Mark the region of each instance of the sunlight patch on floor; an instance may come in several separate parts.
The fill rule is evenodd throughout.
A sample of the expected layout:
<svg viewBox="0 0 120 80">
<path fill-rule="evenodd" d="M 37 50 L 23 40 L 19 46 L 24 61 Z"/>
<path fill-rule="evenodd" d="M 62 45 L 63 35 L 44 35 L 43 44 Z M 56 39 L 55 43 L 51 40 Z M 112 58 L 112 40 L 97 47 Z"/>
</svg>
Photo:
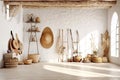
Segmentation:
<svg viewBox="0 0 120 80">
<path fill-rule="evenodd" d="M 68 66 L 72 66 L 79 67 L 88 68 L 101 70 L 105 70 L 109 71 L 120 72 L 120 69 L 117 69 L 113 67 L 108 67 L 110 68 L 106 67 L 102 67 L 96 66 L 91 65 L 93 66 L 89 65 L 85 65 L 85 63 L 76 64 L 74 63 L 54 63 L 57 64 Z M 98 63 L 96 64 L 100 64 L 102 63 Z M 106 62 L 106 64 L 107 64 L 107 63 Z"/>
<path fill-rule="evenodd" d="M 120 77 L 120 76 L 115 75 L 111 74 L 113 75 L 103 73 L 99 73 L 92 71 L 93 72 L 89 71 L 86 71 L 78 69 L 67 68 L 63 67 L 54 66 L 48 65 L 44 65 L 44 69 L 51 71 L 52 71 L 65 74 L 76 76 L 85 77 Z"/>
</svg>

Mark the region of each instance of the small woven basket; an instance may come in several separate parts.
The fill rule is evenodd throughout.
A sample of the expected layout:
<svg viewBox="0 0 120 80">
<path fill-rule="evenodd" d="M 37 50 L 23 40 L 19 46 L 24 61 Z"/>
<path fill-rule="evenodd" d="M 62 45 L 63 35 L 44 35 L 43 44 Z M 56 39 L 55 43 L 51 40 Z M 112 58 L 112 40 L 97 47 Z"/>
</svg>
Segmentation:
<svg viewBox="0 0 120 80">
<path fill-rule="evenodd" d="M 97 63 L 102 63 L 102 57 L 93 57 L 92 60 L 92 62 Z"/>
<path fill-rule="evenodd" d="M 107 63 L 108 62 L 108 58 L 106 57 L 102 57 L 102 61 L 103 63 Z"/>
<path fill-rule="evenodd" d="M 22 62 L 24 62 L 24 64 L 29 65 L 32 63 L 32 59 L 26 59 Z"/>
<path fill-rule="evenodd" d="M 29 54 L 28 57 L 28 59 L 32 59 L 33 64 L 34 63 L 38 63 L 40 58 L 40 54 Z"/>
</svg>

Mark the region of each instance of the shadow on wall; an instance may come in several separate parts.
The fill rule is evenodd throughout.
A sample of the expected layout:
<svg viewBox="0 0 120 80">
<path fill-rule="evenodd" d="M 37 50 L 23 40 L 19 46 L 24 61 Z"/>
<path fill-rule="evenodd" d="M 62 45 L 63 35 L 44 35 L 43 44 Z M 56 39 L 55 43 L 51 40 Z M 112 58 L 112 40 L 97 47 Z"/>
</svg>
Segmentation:
<svg viewBox="0 0 120 80">
<path fill-rule="evenodd" d="M 81 39 L 80 38 L 79 47 L 79 52 L 81 52 L 83 57 L 84 57 L 88 54 L 92 54 L 94 50 L 95 51 L 98 51 L 100 46 L 99 41 L 100 43 L 100 36 L 98 35 L 100 35 L 96 29 L 95 31 L 93 31 L 89 33 Z"/>
</svg>

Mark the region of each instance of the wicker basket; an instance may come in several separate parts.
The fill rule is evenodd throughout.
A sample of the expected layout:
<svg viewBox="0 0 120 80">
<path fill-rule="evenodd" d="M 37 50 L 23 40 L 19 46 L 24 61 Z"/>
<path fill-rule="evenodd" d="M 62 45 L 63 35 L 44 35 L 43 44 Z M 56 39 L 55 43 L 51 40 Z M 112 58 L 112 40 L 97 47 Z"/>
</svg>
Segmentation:
<svg viewBox="0 0 120 80">
<path fill-rule="evenodd" d="M 102 57 L 93 57 L 92 60 L 92 62 L 97 63 L 102 63 Z"/>
<path fill-rule="evenodd" d="M 26 59 L 22 62 L 24 62 L 24 64 L 29 65 L 32 63 L 32 59 Z"/>
<path fill-rule="evenodd" d="M 73 59 L 74 62 L 80 62 L 82 59 L 83 58 L 79 55 L 80 56 L 76 55 L 78 56 L 74 56 Z"/>
<path fill-rule="evenodd" d="M 69 58 L 68 60 L 67 58 L 67 62 L 73 62 L 73 58 Z"/>
<path fill-rule="evenodd" d="M 5 59 L 4 62 L 5 63 L 17 62 L 18 62 L 18 58 L 13 58 L 11 59 Z"/>
<path fill-rule="evenodd" d="M 18 63 L 18 59 L 16 58 L 12 58 L 14 59 L 8 59 L 5 61 L 4 62 L 4 67 L 7 68 L 17 67 Z"/>
<path fill-rule="evenodd" d="M 24 65 L 24 62 L 22 61 L 18 61 L 18 65 Z"/>
<path fill-rule="evenodd" d="M 28 57 L 28 59 L 32 59 L 33 64 L 34 63 L 38 63 L 40 58 L 40 55 L 38 54 L 29 54 Z"/>
<path fill-rule="evenodd" d="M 103 63 L 107 63 L 108 62 L 108 58 L 106 57 L 102 57 L 102 61 Z"/>
<path fill-rule="evenodd" d="M 90 63 L 91 61 L 91 59 L 87 57 L 82 59 L 84 60 L 81 62 L 86 63 Z"/>
<path fill-rule="evenodd" d="M 4 63 L 4 67 L 6 68 L 10 68 L 17 67 L 18 63 L 19 62 L 14 62 L 10 63 Z"/>
</svg>

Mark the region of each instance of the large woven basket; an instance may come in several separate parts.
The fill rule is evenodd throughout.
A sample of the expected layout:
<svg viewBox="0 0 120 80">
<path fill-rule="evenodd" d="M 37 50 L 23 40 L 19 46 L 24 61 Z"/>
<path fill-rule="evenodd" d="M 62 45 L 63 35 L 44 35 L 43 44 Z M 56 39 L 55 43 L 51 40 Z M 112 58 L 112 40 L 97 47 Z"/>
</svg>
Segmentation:
<svg viewBox="0 0 120 80">
<path fill-rule="evenodd" d="M 28 59 L 32 59 L 33 64 L 34 63 L 38 63 L 40 58 L 40 54 L 29 54 L 28 57 Z"/>
<path fill-rule="evenodd" d="M 8 59 L 4 61 L 4 67 L 7 68 L 17 67 L 18 63 L 18 59 L 14 58 L 12 59 Z"/>
</svg>

